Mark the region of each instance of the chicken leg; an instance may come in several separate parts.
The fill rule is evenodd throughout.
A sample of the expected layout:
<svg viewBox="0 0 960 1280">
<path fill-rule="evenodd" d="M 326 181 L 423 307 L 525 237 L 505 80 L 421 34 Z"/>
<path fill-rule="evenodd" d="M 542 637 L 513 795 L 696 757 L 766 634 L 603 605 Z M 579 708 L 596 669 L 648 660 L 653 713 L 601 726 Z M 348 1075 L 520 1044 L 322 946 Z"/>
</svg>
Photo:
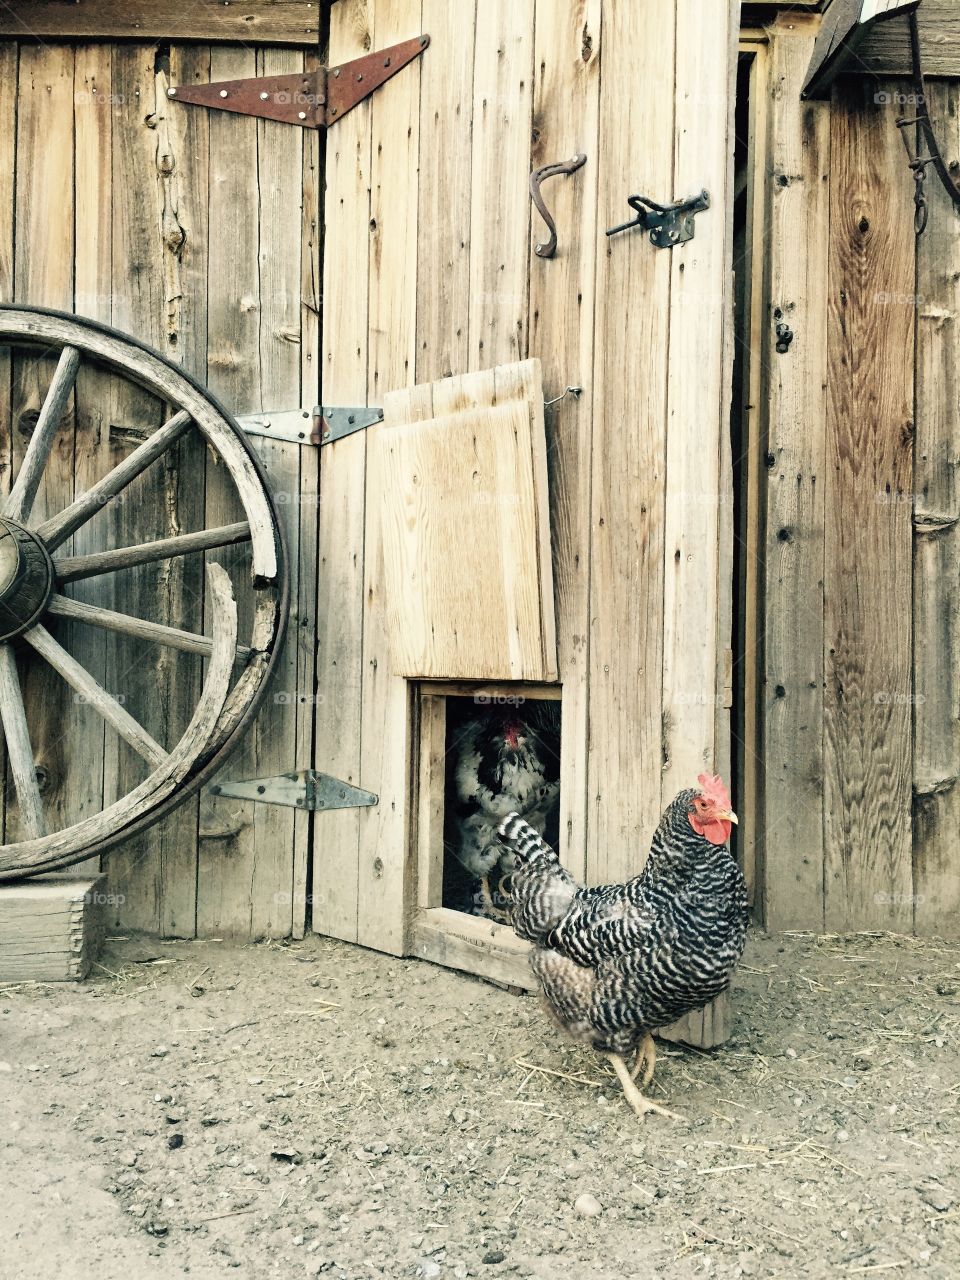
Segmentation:
<svg viewBox="0 0 960 1280">
<path fill-rule="evenodd" d="M 649 1032 L 645 1032 L 643 1040 L 638 1050 L 634 1065 L 630 1073 L 631 1079 L 635 1081 L 642 1067 L 646 1064 L 641 1083 L 641 1088 L 646 1088 L 653 1076 L 657 1056 L 655 1043 L 652 1036 Z"/>
<path fill-rule="evenodd" d="M 636 1085 L 622 1056 L 618 1054 L 611 1053 L 605 1055 L 612 1064 L 620 1081 L 625 1097 L 640 1119 L 649 1112 L 654 1112 L 676 1120 L 685 1119 L 681 1115 L 651 1101 L 643 1095 Z"/>
<path fill-rule="evenodd" d="M 510 915 L 494 904 L 490 886 L 489 876 L 484 875 L 480 880 L 481 892 L 481 900 L 484 913 L 488 918 L 500 923 L 510 923 Z"/>
</svg>

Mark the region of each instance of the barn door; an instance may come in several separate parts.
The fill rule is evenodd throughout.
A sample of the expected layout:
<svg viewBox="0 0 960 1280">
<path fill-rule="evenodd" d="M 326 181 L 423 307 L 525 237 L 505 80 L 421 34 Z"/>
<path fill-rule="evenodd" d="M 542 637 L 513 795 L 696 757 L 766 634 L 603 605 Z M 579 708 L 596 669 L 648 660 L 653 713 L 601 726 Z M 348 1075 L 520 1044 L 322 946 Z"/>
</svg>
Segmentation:
<svg viewBox="0 0 960 1280">
<path fill-rule="evenodd" d="M 572 870 L 591 882 L 635 875 L 665 802 L 705 768 L 729 770 L 728 669 L 731 594 L 732 500 L 728 431 L 730 348 L 731 106 L 738 5 L 687 0 L 588 0 L 576 5 L 517 0 L 451 6 L 444 0 L 339 0 L 331 7 L 330 62 L 336 63 L 424 32 L 432 37 L 425 55 L 350 114 L 328 135 L 322 361 L 324 403 L 382 405 L 390 391 L 538 357 L 548 401 L 573 384 L 583 391 L 546 408 L 559 672 L 563 703 L 561 854 Z M 416 689 L 391 669 L 377 542 L 380 524 L 370 480 L 371 446 L 361 431 L 322 450 L 319 536 L 317 766 L 378 794 L 378 806 L 316 816 L 312 922 L 317 930 L 398 953 L 411 948 L 417 911 L 414 858 Z M 626 198 L 636 194 L 666 203 L 707 189 L 710 207 L 693 215 L 694 238 L 660 249 L 640 227 L 606 237 L 604 230 L 633 217 Z M 530 170 L 580 152 L 588 157 L 582 169 L 545 187 L 559 229 L 557 256 L 543 260 L 533 252 L 545 229 L 530 213 Z"/>
</svg>

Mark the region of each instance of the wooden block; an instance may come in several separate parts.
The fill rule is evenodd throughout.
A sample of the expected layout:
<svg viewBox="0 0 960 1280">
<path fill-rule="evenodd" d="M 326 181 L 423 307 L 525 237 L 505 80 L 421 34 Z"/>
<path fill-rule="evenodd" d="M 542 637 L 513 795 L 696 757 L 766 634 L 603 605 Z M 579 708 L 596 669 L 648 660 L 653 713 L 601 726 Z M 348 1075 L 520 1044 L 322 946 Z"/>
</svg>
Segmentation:
<svg viewBox="0 0 960 1280">
<path fill-rule="evenodd" d="M 107 877 L 101 874 L 81 877 L 68 873 L 56 873 L 0 886 L 0 983 L 67 981 L 81 981 L 87 976 L 102 944 L 105 928 Z"/>
</svg>

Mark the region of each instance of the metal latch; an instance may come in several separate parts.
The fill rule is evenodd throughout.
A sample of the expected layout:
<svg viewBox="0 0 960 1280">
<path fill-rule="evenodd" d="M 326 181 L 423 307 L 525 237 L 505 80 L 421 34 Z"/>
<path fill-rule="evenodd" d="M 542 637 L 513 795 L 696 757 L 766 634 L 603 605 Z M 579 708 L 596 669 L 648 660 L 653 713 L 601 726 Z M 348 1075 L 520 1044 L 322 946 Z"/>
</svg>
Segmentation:
<svg viewBox="0 0 960 1280">
<path fill-rule="evenodd" d="M 627 198 L 628 205 L 635 210 L 636 218 L 605 231 L 608 237 L 637 226 L 649 231 L 651 243 L 658 248 L 671 248 L 693 238 L 695 233 L 694 214 L 710 207 L 709 193 L 704 189 L 697 195 L 664 206 L 644 196 L 634 195 Z"/>
<path fill-rule="evenodd" d="M 308 769 L 274 776 L 248 780 L 229 781 L 210 785 L 208 789 L 212 795 L 297 808 L 312 811 L 375 806 L 379 797 L 372 793 L 315 770 Z"/>
<path fill-rule="evenodd" d="M 429 35 L 422 35 L 332 68 L 321 66 L 314 71 L 274 76 L 241 79 L 197 85 L 180 85 L 167 90 L 168 96 L 176 101 L 317 129 L 330 127 L 387 80 L 422 53 L 430 41 Z"/>
<path fill-rule="evenodd" d="M 257 435 L 300 444 L 324 445 L 383 421 L 383 410 L 378 407 L 317 406 L 311 409 L 303 408 L 292 410 L 267 411 L 237 416 L 236 421 L 246 434 Z"/>
</svg>

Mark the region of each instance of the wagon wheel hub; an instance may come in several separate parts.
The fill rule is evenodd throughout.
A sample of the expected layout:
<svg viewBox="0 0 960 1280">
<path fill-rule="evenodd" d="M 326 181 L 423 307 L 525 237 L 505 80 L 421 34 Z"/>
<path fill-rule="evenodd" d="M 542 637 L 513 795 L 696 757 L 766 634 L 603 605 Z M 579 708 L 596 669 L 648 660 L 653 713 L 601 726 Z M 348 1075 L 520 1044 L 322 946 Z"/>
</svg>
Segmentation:
<svg viewBox="0 0 960 1280">
<path fill-rule="evenodd" d="M 20 635 L 36 623 L 45 611 L 53 593 L 54 573 L 51 557 L 41 540 L 31 531 L 15 521 L 0 518 L 0 642 L 11 640 Z"/>
</svg>

